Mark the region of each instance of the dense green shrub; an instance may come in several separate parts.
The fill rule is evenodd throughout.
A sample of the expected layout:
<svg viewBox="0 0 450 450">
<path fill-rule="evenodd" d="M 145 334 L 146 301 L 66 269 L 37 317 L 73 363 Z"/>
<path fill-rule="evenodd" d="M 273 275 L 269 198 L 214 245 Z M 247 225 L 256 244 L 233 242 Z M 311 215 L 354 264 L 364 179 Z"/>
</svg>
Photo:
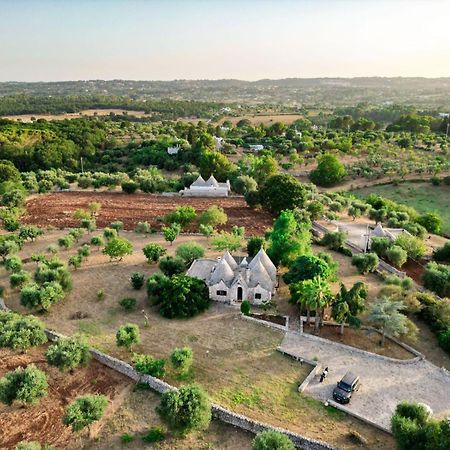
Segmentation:
<svg viewBox="0 0 450 450">
<path fill-rule="evenodd" d="M 176 275 L 169 277 L 163 275 L 155 274 L 148 279 L 147 289 L 149 298 L 154 304 L 158 305 L 160 314 L 168 318 L 184 318 L 191 317 L 207 309 L 210 301 L 209 296 L 209 291 L 206 285 L 202 280 L 184 275 Z"/>
<path fill-rule="evenodd" d="M 159 267 L 162 272 L 167 276 L 171 277 L 171 276 L 183 273 L 185 271 L 186 267 L 184 260 L 177 256 L 175 257 L 169 256 L 165 256 L 160 260 Z"/>
<path fill-rule="evenodd" d="M 164 217 L 164 221 L 169 224 L 178 223 L 183 229 L 195 220 L 197 216 L 196 212 L 194 208 L 190 206 L 178 206 L 175 210 L 169 213 Z"/>
<path fill-rule="evenodd" d="M 60 339 L 53 344 L 49 346 L 45 354 L 48 364 L 58 367 L 61 371 L 72 370 L 80 365 L 85 365 L 90 361 L 91 355 L 88 343 L 83 337 L 68 337 Z"/>
<path fill-rule="evenodd" d="M 148 263 L 154 263 L 158 262 L 161 257 L 166 253 L 166 249 L 164 249 L 161 245 L 154 243 L 150 243 L 143 247 L 143 252 L 146 258 Z"/>
<path fill-rule="evenodd" d="M 137 300 L 135 298 L 131 298 L 127 297 L 122 299 L 118 302 L 121 307 L 126 311 L 129 312 L 135 309 L 137 304 Z"/>
<path fill-rule="evenodd" d="M 228 219 L 227 215 L 223 209 L 216 206 L 212 206 L 200 214 L 199 221 L 201 225 L 211 226 L 214 228 L 219 225 L 224 225 Z"/>
<path fill-rule="evenodd" d="M 10 279 L 10 284 L 11 288 L 15 289 L 16 288 L 21 288 L 25 285 L 30 282 L 31 278 L 30 274 L 28 272 L 21 270 L 21 271 L 14 273 L 11 274 Z"/>
<path fill-rule="evenodd" d="M 310 172 L 310 177 L 311 181 L 316 185 L 325 187 L 332 186 L 338 183 L 343 180 L 347 173 L 344 165 L 339 161 L 337 157 L 331 154 L 325 154 L 319 158 L 319 162 L 317 168 Z"/>
<path fill-rule="evenodd" d="M 386 256 L 391 263 L 395 266 L 399 268 L 401 268 L 406 262 L 408 258 L 407 252 L 402 248 L 396 245 L 394 245 L 389 248 L 388 248 L 386 252 Z"/>
<path fill-rule="evenodd" d="M 136 272 L 132 274 L 130 278 L 130 282 L 134 290 L 140 290 L 142 287 L 144 283 L 144 275 L 138 272 Z"/>
<path fill-rule="evenodd" d="M 258 253 L 261 248 L 265 249 L 266 245 L 265 239 L 263 237 L 259 236 L 252 236 L 248 239 L 247 246 L 247 253 L 249 257 L 253 257 Z"/>
<path fill-rule="evenodd" d="M 442 262 L 450 262 L 450 241 L 447 241 L 444 245 L 444 246 L 439 248 L 435 250 L 433 254 L 433 258 L 435 261 Z"/>
<path fill-rule="evenodd" d="M 133 345 L 140 343 L 140 331 L 138 326 L 134 324 L 127 324 L 120 327 L 116 334 L 116 345 L 119 347 L 124 347 L 130 351 Z"/>
<path fill-rule="evenodd" d="M 362 274 L 366 274 L 375 271 L 379 263 L 379 259 L 376 253 L 362 253 L 353 255 L 352 259 L 352 263 L 358 270 Z"/>
<path fill-rule="evenodd" d="M 162 428 L 157 426 L 152 428 L 142 437 L 143 442 L 148 443 L 153 443 L 163 441 L 165 438 L 165 434 L 162 429 Z"/>
<path fill-rule="evenodd" d="M 177 348 L 172 352 L 171 357 L 171 362 L 175 370 L 179 372 L 180 374 L 184 374 L 188 373 L 192 365 L 193 361 L 193 350 L 189 347 L 182 348 Z"/>
<path fill-rule="evenodd" d="M 46 374 L 40 370 L 33 364 L 30 364 L 26 367 L 17 367 L 14 371 L 6 373 L 0 380 L 0 401 L 6 405 L 10 405 L 16 401 L 25 405 L 38 403 L 41 398 L 47 395 L 48 384 Z"/>
<path fill-rule="evenodd" d="M 119 237 L 115 237 L 108 241 L 108 242 L 103 250 L 103 253 L 109 256 L 111 260 L 117 259 L 118 261 L 122 260 L 124 256 L 133 254 L 133 245 L 128 239 Z"/>
<path fill-rule="evenodd" d="M 450 296 L 450 267 L 442 264 L 438 264 L 434 262 L 427 263 L 427 265 L 424 273 L 422 279 L 424 287 L 434 292 L 438 295 L 442 297 Z"/>
<path fill-rule="evenodd" d="M 44 324 L 34 316 L 24 316 L 11 312 L 6 312 L 0 311 L 0 346 L 10 348 L 14 350 L 19 349 L 24 351 L 31 347 L 39 346 L 48 340 L 44 331 Z"/>
<path fill-rule="evenodd" d="M 122 191 L 128 194 L 131 194 L 135 192 L 139 187 L 138 183 L 137 183 L 133 181 L 123 181 L 121 185 Z"/>
<path fill-rule="evenodd" d="M 193 261 L 200 258 L 204 257 L 205 250 L 202 245 L 195 242 L 188 242 L 179 245 L 175 252 L 177 257 L 181 258 L 183 260 L 186 267 L 190 266 Z"/>
<path fill-rule="evenodd" d="M 247 300 L 243 300 L 240 307 L 240 310 L 243 315 L 247 316 L 250 314 L 251 308 L 250 302 Z"/>
<path fill-rule="evenodd" d="M 322 238 L 320 242 L 320 244 L 329 248 L 336 251 L 343 247 L 344 246 L 347 239 L 347 234 L 344 232 L 327 232 Z"/>
<path fill-rule="evenodd" d="M 324 280 L 328 278 L 331 273 L 329 265 L 320 257 L 312 255 L 301 255 L 295 260 L 289 268 L 289 271 L 282 276 L 286 284 L 297 283 L 297 282 L 320 277 Z"/>
<path fill-rule="evenodd" d="M 165 360 L 156 358 L 150 355 L 139 354 L 135 353 L 132 360 L 133 365 L 137 372 L 159 378 L 163 378 L 165 374 Z"/>
<path fill-rule="evenodd" d="M 267 430 L 258 434 L 253 441 L 252 450 L 295 450 L 295 447 L 292 441 L 285 435 L 277 431 L 273 430 Z"/>
<path fill-rule="evenodd" d="M 161 417 L 168 425 L 172 429 L 184 434 L 194 430 L 204 430 L 208 428 L 211 420 L 211 406 L 207 396 L 201 387 L 197 386 L 183 386 L 177 391 L 168 391 L 161 396 L 161 402 L 157 409 Z"/>
<path fill-rule="evenodd" d="M 393 243 L 392 242 L 389 238 L 385 237 L 373 237 L 371 240 L 370 245 L 370 249 L 371 251 L 376 253 L 377 255 L 381 257 L 386 256 L 386 253 Z"/>
<path fill-rule="evenodd" d="M 96 421 L 102 418 L 108 405 L 108 401 L 106 397 L 102 395 L 88 395 L 84 396 L 78 397 L 66 408 L 63 420 L 64 424 L 70 426 L 74 432 L 79 431 Z"/>
</svg>

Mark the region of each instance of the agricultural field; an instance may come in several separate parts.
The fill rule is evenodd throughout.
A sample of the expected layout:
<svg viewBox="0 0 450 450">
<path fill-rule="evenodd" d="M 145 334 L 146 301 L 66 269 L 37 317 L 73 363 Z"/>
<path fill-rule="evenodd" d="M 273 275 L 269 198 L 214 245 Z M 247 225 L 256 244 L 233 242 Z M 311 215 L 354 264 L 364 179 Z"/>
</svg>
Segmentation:
<svg viewBox="0 0 450 450">
<path fill-rule="evenodd" d="M 137 194 L 129 195 L 121 193 L 95 192 L 65 192 L 34 196 L 26 203 L 26 214 L 23 218 L 23 222 L 43 226 L 65 227 L 76 226 L 80 222 L 73 218 L 74 211 L 79 208 L 86 208 L 90 202 L 100 202 L 102 206 L 97 221 L 98 225 L 102 227 L 106 226 L 115 220 L 123 221 L 125 229 L 133 231 L 139 221 L 147 221 L 152 225 L 159 228 L 161 224 L 160 218 L 173 210 L 177 206 L 192 206 L 199 212 L 204 211 L 214 204 L 223 208 L 228 217 L 228 223 L 221 228 L 230 231 L 233 226 L 244 226 L 248 235 L 263 235 L 267 228 L 271 228 L 273 220 L 269 213 L 259 210 L 250 209 L 242 197 L 217 198 L 212 200 L 207 198 L 196 198 L 164 196 L 149 194 Z M 195 222 L 191 227 L 191 231 L 196 231 L 198 226 Z"/>
<path fill-rule="evenodd" d="M 436 211 L 441 215 L 443 222 L 443 233 L 450 235 L 450 186 L 442 184 L 438 186 L 434 186 L 430 183 L 423 183 L 406 182 L 397 184 L 378 185 L 351 191 L 354 195 L 363 198 L 371 193 L 379 195 L 414 208 L 421 214 Z"/>
<path fill-rule="evenodd" d="M 58 369 L 47 364 L 44 356 L 45 346 L 40 346 L 22 354 L 4 349 L 0 349 L 0 377 L 20 366 L 24 366 L 33 363 L 40 369 L 46 372 L 49 382 L 48 396 L 43 398 L 40 403 L 23 408 L 17 407 L 10 408 L 0 404 L 0 449 L 12 449 L 19 442 L 26 439 L 48 443 L 61 448 L 81 448 L 80 438 L 72 433 L 70 429 L 63 424 L 62 419 L 65 407 L 77 396 L 89 394 L 102 394 L 108 397 L 109 405 L 106 416 L 113 416 L 116 409 L 120 406 L 132 387 L 132 382 L 127 378 L 95 361 L 91 361 L 88 366 L 80 368 L 73 373 L 61 373 Z M 98 431 L 98 423 L 91 428 L 94 437 Z"/>
<path fill-rule="evenodd" d="M 157 242 L 164 245 L 171 255 L 180 243 L 194 240 L 208 247 L 208 241 L 204 237 L 180 236 L 172 246 L 166 244 L 159 235 L 147 236 L 129 232 L 121 232 L 134 244 L 134 253 L 119 263 L 110 263 L 106 256 L 94 249 L 83 267 L 72 271 L 74 287 L 63 302 L 57 304 L 47 313 L 41 317 L 48 327 L 68 335 L 82 333 L 88 336 L 91 344 L 101 350 L 125 360 L 130 361 L 130 353 L 117 348 L 115 344 L 115 333 L 118 327 L 126 323 L 137 323 L 141 328 L 141 343 L 135 347 L 134 351 L 152 354 L 156 357 L 167 358 L 175 347 L 190 346 L 194 352 L 194 368 L 191 380 L 203 385 L 213 401 L 256 419 L 295 431 L 304 435 L 336 444 L 339 448 L 348 449 L 359 448 L 350 436 L 351 431 L 359 432 L 368 441 L 368 449 L 393 449 L 393 443 L 388 436 L 358 421 L 297 392 L 297 387 L 309 372 L 309 366 L 287 358 L 275 350 L 284 338 L 282 332 L 240 319 L 238 310 L 213 303 L 208 311 L 192 319 L 184 320 L 164 319 L 147 303 L 145 289 L 138 291 L 132 290 L 129 281 L 130 275 L 137 271 L 149 275 L 157 270 L 156 266 L 147 264 L 141 250 L 147 242 Z M 19 255 L 26 260 L 34 253 L 43 251 L 65 233 L 63 231 L 49 231 L 35 242 L 26 245 Z M 133 296 L 139 301 L 136 310 L 125 314 L 119 306 L 118 299 Z M 23 313 L 28 312 L 19 304 L 17 291 L 8 290 L 6 300 L 8 306 Z M 181 382 L 169 367 L 166 377 L 167 381 L 176 385 Z M 350 285 L 350 280 L 358 275 L 346 267 L 349 278 L 343 280 Z M 59 253 L 64 260 L 74 253 L 74 249 Z M 143 308 L 149 316 L 149 327 L 144 327 Z M 96 295 L 97 289 L 104 289 L 104 300 L 98 300 Z M 24 269 L 32 271 L 35 263 L 27 262 Z M 214 257 L 220 254 L 209 249 L 206 254 Z M 6 286 L 7 280 L 3 272 L 0 282 Z M 80 238 L 79 246 L 90 237 Z M 377 289 L 374 278 L 373 292 Z"/>
</svg>

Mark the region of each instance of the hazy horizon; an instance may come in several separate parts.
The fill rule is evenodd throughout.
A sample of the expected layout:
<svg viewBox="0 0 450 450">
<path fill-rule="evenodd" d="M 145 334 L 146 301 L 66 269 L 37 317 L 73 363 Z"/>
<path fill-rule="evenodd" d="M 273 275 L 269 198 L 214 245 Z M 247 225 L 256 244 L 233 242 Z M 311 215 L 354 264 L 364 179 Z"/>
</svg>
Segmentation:
<svg viewBox="0 0 450 450">
<path fill-rule="evenodd" d="M 64 0 L 0 0 L 0 35 L 3 44 L 0 48 L 0 81 L 22 81 L 129 80 L 146 81 L 199 80 L 230 80 L 255 81 L 266 79 L 307 78 L 355 78 L 366 77 L 443 78 L 450 77 L 450 28 L 447 23 L 450 16 L 450 2 L 443 0 L 416 1 L 396 0 L 318 0 L 314 1 L 302 0 L 242 0 L 176 0 L 166 1 L 122 0 L 72 1 Z"/>
</svg>

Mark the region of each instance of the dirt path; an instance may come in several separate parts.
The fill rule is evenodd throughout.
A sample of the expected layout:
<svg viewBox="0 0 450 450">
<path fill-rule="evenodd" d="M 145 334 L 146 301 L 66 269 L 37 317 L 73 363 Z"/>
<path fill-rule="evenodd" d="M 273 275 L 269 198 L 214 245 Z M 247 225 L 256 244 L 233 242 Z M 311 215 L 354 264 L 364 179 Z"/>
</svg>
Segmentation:
<svg viewBox="0 0 450 450">
<path fill-rule="evenodd" d="M 132 194 L 101 192 L 62 192 L 33 196 L 26 202 L 26 214 L 21 222 L 40 226 L 69 227 L 79 226 L 79 221 L 73 218 L 74 211 L 79 208 L 87 208 L 88 203 L 95 202 L 101 203 L 102 207 L 97 220 L 97 226 L 102 227 L 108 226 L 113 220 L 122 220 L 126 230 L 134 230 L 138 222 L 147 221 L 158 228 L 162 225 L 158 218 L 172 211 L 178 206 L 193 206 L 198 214 L 214 205 L 222 207 L 228 216 L 228 221 L 226 225 L 220 228 L 229 231 L 236 225 L 245 227 L 247 235 L 263 235 L 268 227 L 272 227 L 273 219 L 267 212 L 259 210 L 253 210 L 248 207 L 243 197 L 213 198 L 190 198 L 174 196 L 165 196 L 153 194 Z M 194 223 L 187 231 L 197 231 L 198 225 Z"/>
<path fill-rule="evenodd" d="M 422 402 L 430 406 L 436 416 L 442 417 L 450 412 L 450 374 L 426 360 L 422 360 L 406 363 L 384 359 L 378 355 L 370 354 L 322 339 L 290 332 L 285 337 L 280 347 L 284 351 L 290 354 L 310 360 L 317 359 L 321 366 L 329 366 L 329 375 L 324 383 L 319 383 L 318 378 L 313 379 L 305 391 L 314 397 L 323 401 L 332 398 L 332 391 L 335 385 L 349 369 L 361 378 L 361 388 L 355 395 L 348 407 L 349 411 L 353 411 L 385 428 L 390 428 L 390 418 L 397 404 L 404 400 Z"/>
</svg>

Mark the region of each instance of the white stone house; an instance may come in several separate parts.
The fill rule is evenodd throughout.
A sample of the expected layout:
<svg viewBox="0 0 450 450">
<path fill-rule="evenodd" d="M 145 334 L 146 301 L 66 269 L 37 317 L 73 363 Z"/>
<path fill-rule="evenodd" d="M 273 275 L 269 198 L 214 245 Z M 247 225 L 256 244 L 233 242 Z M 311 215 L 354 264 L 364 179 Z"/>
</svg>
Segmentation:
<svg viewBox="0 0 450 450">
<path fill-rule="evenodd" d="M 178 153 L 181 149 L 180 145 L 178 143 L 176 146 L 168 147 L 167 149 L 167 153 L 170 155 L 178 154 Z"/>
<path fill-rule="evenodd" d="M 262 248 L 253 258 L 245 257 L 234 257 L 227 251 L 219 259 L 213 259 L 203 258 L 195 260 L 187 271 L 187 275 L 201 279 L 206 283 L 209 289 L 210 298 L 213 300 L 231 304 L 236 304 L 240 303 L 244 300 L 248 300 L 251 304 L 259 305 L 265 301 L 270 301 L 276 292 L 277 284 L 277 271 L 275 266 Z"/>
<path fill-rule="evenodd" d="M 215 146 L 216 151 L 220 151 L 224 143 L 224 139 L 221 137 L 213 136 L 213 138 Z"/>
<path fill-rule="evenodd" d="M 180 195 L 184 196 L 199 197 L 227 197 L 231 191 L 231 187 L 228 180 L 223 183 L 219 183 L 212 174 L 209 179 L 205 181 L 200 175 L 189 187 L 179 191 Z"/>
<path fill-rule="evenodd" d="M 264 148 L 264 146 L 260 144 L 250 144 L 249 146 L 249 150 L 250 152 L 254 152 L 256 153 L 263 150 Z"/>
<path fill-rule="evenodd" d="M 379 222 L 372 230 L 369 226 L 368 237 L 368 247 L 370 250 L 371 242 L 373 237 L 384 237 L 388 239 L 393 242 L 402 234 L 406 234 L 411 235 L 408 231 L 402 228 L 387 228 L 383 227 Z"/>
</svg>

